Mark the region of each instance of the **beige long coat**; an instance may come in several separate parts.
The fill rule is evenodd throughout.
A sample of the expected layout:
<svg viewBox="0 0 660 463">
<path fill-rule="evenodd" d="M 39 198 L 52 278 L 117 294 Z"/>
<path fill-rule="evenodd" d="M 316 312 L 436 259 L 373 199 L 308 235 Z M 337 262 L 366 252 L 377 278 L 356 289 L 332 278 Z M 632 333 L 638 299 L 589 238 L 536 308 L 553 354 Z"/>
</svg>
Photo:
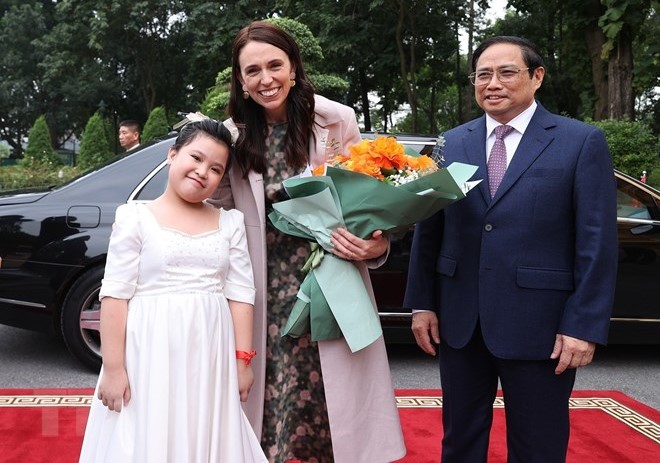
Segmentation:
<svg viewBox="0 0 660 463">
<path fill-rule="evenodd" d="M 318 342 L 319 351 L 335 459 L 336 463 L 386 463 L 402 458 L 406 453 L 395 401 L 385 346 L 382 335 L 377 341 L 356 353 L 352 353 L 343 339 Z M 252 262 L 257 293 L 255 305 L 253 343 L 258 354 L 253 361 L 255 380 L 245 411 L 257 434 L 261 435 L 265 387 L 266 315 L 266 235 L 265 195 L 262 175 L 251 171 L 244 179 L 239 169 L 231 169 L 227 176 L 229 181 L 224 183 L 214 197 L 217 204 L 227 208 L 235 206 L 244 213 L 249 251 Z M 361 141 L 354 111 L 350 108 L 316 95 L 315 100 L 315 141 L 310 139 L 310 159 L 313 168 L 347 147 Z M 356 263 L 373 300 L 373 293 L 366 263 Z M 237 129 L 229 119 L 225 124 L 236 137 Z"/>
</svg>

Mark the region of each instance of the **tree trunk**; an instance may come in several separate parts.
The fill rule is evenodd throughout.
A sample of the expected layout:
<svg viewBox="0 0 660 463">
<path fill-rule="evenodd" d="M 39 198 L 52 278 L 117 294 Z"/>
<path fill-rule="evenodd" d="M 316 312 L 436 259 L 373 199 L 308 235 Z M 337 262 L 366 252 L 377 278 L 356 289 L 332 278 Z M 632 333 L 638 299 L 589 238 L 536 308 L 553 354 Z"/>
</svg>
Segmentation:
<svg viewBox="0 0 660 463">
<path fill-rule="evenodd" d="M 460 25 L 456 21 L 454 30 L 456 43 L 458 44 L 455 56 L 455 75 L 457 91 L 457 115 L 458 113 L 459 124 L 464 123 L 463 113 L 464 115 L 464 107 L 467 103 L 466 95 L 470 95 L 465 90 L 464 83 L 461 78 L 462 74 L 460 71 L 461 69 L 460 34 Z"/>
<path fill-rule="evenodd" d="M 22 157 L 23 148 L 20 142 L 22 135 L 20 129 L 17 129 L 16 134 L 16 139 L 9 137 L 2 136 L 4 137 L 0 138 L 5 141 L 12 149 L 10 152 L 9 158 L 13 159 Z"/>
<path fill-rule="evenodd" d="M 365 131 L 372 131 L 372 126 L 370 118 L 370 106 L 368 96 L 368 87 L 366 75 L 364 68 L 360 67 L 358 70 L 358 74 L 360 93 L 360 97 L 363 111 Z"/>
<path fill-rule="evenodd" d="M 433 84 L 431 89 L 430 108 L 429 122 L 430 130 L 430 134 L 438 134 L 438 129 L 436 116 L 437 112 L 436 107 L 437 92 L 437 88 L 435 84 Z"/>
<path fill-rule="evenodd" d="M 593 116 L 594 120 L 602 120 L 608 118 L 608 83 L 607 76 L 605 72 L 605 64 L 601 56 L 602 48 L 606 40 L 602 30 L 598 25 L 598 18 L 604 13 L 604 8 L 599 0 L 591 0 L 587 6 L 589 13 L 591 19 L 585 28 L 585 38 L 591 63 L 592 77 L 596 99 L 594 106 Z"/>
<path fill-rule="evenodd" d="M 608 115 L 610 119 L 619 120 L 626 120 L 630 121 L 634 120 L 634 98 L 632 88 L 633 68 L 632 37 L 629 26 L 625 24 L 620 32 L 614 48 L 609 57 L 608 66 L 609 90 L 609 108 Z"/>
<path fill-rule="evenodd" d="M 405 8 L 403 0 L 398 0 L 399 10 L 399 15 L 396 28 L 396 37 L 397 47 L 399 55 L 403 86 L 405 92 L 411 109 L 412 123 L 412 132 L 416 134 L 418 125 L 417 104 L 413 93 L 411 84 L 408 78 L 408 72 L 406 66 L 406 58 L 403 46 L 403 24 L 405 16 Z M 414 44 L 412 44 L 411 47 L 414 53 Z M 411 62 L 414 63 L 414 58 L 411 57 Z M 414 72 L 414 68 L 411 64 L 411 67 Z"/>
<path fill-rule="evenodd" d="M 474 89 L 472 85 L 468 82 L 460 81 L 457 84 L 460 95 L 461 88 L 464 92 L 462 99 L 463 105 L 459 105 L 459 111 L 457 112 L 460 124 L 470 119 L 472 113 Z M 467 38 L 466 75 L 472 72 L 471 64 L 473 55 L 474 45 L 475 17 L 475 4 L 474 0 L 470 0 L 468 3 L 468 13 Z M 461 73 L 457 73 L 457 79 L 461 79 Z M 460 59 L 460 50 L 457 51 L 459 61 Z"/>
</svg>

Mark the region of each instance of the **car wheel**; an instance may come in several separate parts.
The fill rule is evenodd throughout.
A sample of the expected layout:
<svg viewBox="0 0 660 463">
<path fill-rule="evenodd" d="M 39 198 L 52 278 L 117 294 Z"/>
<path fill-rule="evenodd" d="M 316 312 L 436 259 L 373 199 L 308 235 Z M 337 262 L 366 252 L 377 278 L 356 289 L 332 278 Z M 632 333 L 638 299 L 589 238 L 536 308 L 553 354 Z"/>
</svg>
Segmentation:
<svg viewBox="0 0 660 463">
<path fill-rule="evenodd" d="M 67 347 L 74 357 L 91 369 L 98 371 L 101 365 L 100 320 L 100 303 L 98 298 L 104 271 L 104 267 L 96 267 L 80 275 L 67 294 L 62 308 L 61 319 L 61 327 L 63 338 Z"/>
</svg>

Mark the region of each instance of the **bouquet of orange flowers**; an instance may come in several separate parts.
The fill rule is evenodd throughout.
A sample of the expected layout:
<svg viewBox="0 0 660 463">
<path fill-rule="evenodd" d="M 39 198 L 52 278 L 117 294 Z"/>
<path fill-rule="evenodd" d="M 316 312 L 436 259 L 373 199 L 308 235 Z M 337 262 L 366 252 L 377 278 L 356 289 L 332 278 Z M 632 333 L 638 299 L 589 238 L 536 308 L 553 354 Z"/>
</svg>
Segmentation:
<svg viewBox="0 0 660 463">
<path fill-rule="evenodd" d="M 372 140 L 363 140 L 357 144 L 349 147 L 349 153 L 338 155 L 329 162 L 331 166 L 337 167 L 368 175 L 389 184 L 396 186 L 415 180 L 420 177 L 438 170 L 439 166 L 433 159 L 425 155 L 407 154 L 405 148 L 393 137 L 380 136 Z M 326 166 L 322 165 L 313 171 L 314 175 L 321 175 L 325 173 Z"/>
<path fill-rule="evenodd" d="M 376 229 L 391 233 L 408 230 L 413 224 L 429 217 L 445 207 L 463 198 L 478 182 L 467 182 L 478 167 L 456 162 L 445 168 L 440 168 L 432 158 L 412 152 L 406 153 L 405 148 L 392 137 L 378 137 L 373 140 L 365 140 L 349 148 L 349 153 L 332 158 L 329 163 L 314 170 L 314 176 L 292 178 L 285 181 L 284 186 L 291 199 L 274 204 L 268 219 L 282 232 L 314 241 L 313 251 L 305 267 L 308 273 L 299 290 L 298 300 L 282 332 L 295 337 L 311 331 L 313 340 L 335 339 L 343 336 L 353 352 L 368 346 L 382 334 L 376 308 L 365 287 L 356 264 L 338 258 L 331 253 L 330 236 L 333 230 L 343 227 L 355 235 L 367 239 Z"/>
</svg>

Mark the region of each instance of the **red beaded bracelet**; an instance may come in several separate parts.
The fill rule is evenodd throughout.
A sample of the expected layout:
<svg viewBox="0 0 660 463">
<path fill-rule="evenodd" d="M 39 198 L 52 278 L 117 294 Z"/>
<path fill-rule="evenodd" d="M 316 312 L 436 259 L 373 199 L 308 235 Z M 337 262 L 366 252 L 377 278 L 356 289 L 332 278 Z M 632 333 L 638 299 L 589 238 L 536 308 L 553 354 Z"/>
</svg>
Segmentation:
<svg viewBox="0 0 660 463">
<path fill-rule="evenodd" d="M 249 366 L 252 360 L 256 355 L 256 350 L 247 351 L 243 351 L 237 350 L 236 353 L 236 358 L 244 360 L 246 366 Z"/>
</svg>

